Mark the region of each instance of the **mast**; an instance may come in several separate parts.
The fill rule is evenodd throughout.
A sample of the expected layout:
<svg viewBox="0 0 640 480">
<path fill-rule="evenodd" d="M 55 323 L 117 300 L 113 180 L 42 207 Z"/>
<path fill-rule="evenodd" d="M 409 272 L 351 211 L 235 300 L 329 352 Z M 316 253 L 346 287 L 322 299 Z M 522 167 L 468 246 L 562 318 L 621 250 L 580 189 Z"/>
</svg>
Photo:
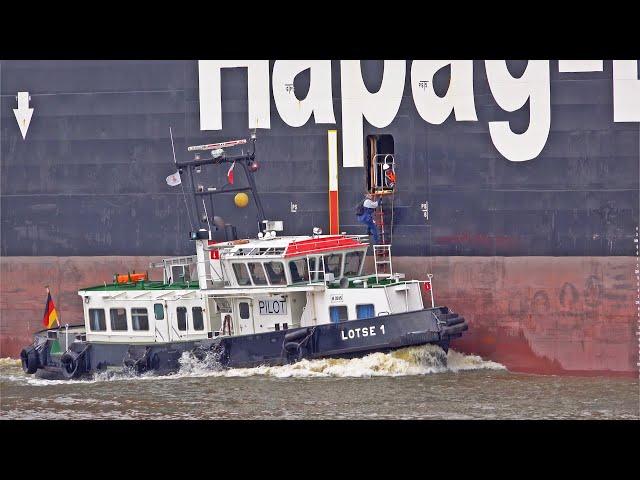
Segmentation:
<svg viewBox="0 0 640 480">
<path fill-rule="evenodd" d="M 198 152 L 193 160 L 175 162 L 181 177 L 185 169 L 188 170 L 193 201 L 199 224 L 200 231 L 205 230 L 209 232 L 208 239 L 211 239 L 211 224 L 214 214 L 214 206 L 213 195 L 224 194 L 238 192 L 250 192 L 256 206 L 259 226 L 261 232 L 266 219 L 262 203 L 255 183 L 254 172 L 258 169 L 255 160 L 255 149 L 256 135 L 254 131 L 250 136 L 251 151 L 246 154 L 236 155 L 227 155 L 225 148 L 246 144 L 248 140 L 237 140 L 226 142 L 188 147 L 188 151 L 205 152 L 212 152 L 204 159 Z M 247 180 L 248 186 L 224 188 L 228 185 L 219 188 L 212 186 L 197 186 L 194 179 L 196 173 L 200 173 L 203 167 L 210 165 L 226 165 L 230 166 L 234 163 L 241 166 Z M 191 232 L 191 239 L 199 238 L 198 232 Z M 208 199 L 209 207 L 209 212 L 206 205 Z M 217 229 L 217 225 L 212 228 Z M 225 230 L 225 239 L 227 234 Z"/>
</svg>

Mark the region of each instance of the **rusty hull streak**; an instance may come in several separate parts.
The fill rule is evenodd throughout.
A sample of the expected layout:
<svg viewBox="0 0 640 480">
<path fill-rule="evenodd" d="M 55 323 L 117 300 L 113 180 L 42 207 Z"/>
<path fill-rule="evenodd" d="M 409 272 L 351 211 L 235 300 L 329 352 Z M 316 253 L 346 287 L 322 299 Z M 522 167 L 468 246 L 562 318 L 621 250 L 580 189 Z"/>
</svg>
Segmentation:
<svg viewBox="0 0 640 480">
<path fill-rule="evenodd" d="M 427 272 L 432 273 L 437 304 L 446 305 L 465 316 L 470 324 L 469 332 L 453 343 L 453 349 L 502 363 L 511 371 L 550 374 L 637 375 L 638 350 L 635 341 L 635 292 L 633 274 L 636 261 L 635 257 L 394 257 L 394 271 L 406 272 L 408 278 L 425 278 Z M 3 257 L 0 266 L 0 357 L 17 356 L 21 347 L 31 342 L 31 333 L 40 329 L 45 297 L 45 285 L 49 285 L 63 322 L 78 323 L 82 318 L 82 304 L 77 294 L 78 288 L 110 282 L 114 273 L 144 272 L 151 261 L 158 261 L 161 257 L 102 257 Z M 151 271 L 151 278 L 160 278 L 161 272 Z"/>
</svg>

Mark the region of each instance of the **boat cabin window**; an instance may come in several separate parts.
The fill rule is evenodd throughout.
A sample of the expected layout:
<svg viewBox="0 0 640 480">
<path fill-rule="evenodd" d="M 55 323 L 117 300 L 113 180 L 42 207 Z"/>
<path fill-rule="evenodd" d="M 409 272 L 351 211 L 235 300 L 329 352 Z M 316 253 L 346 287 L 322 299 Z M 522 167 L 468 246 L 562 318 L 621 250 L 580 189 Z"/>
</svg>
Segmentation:
<svg viewBox="0 0 640 480">
<path fill-rule="evenodd" d="M 270 284 L 273 285 L 286 285 L 287 283 L 284 266 L 283 262 L 274 261 L 270 262 L 265 262 L 264 266 L 268 275 Z"/>
<path fill-rule="evenodd" d="M 375 317 L 375 308 L 373 304 L 364 304 L 360 305 L 356 305 L 357 320 L 358 319 L 362 319 Z"/>
<path fill-rule="evenodd" d="M 171 267 L 171 283 L 182 282 L 189 282 L 191 277 L 190 272 L 189 266 L 183 265 L 175 265 Z"/>
<path fill-rule="evenodd" d="M 251 285 L 251 282 L 247 268 L 247 266 L 243 263 L 233 263 L 233 268 L 236 278 L 238 285 L 244 286 L 245 285 Z"/>
<path fill-rule="evenodd" d="M 261 263 L 257 262 L 248 262 L 248 266 L 254 285 L 267 285 L 267 278 L 263 267 Z"/>
<path fill-rule="evenodd" d="M 155 304 L 154 305 L 154 311 L 155 319 L 158 320 L 163 320 L 164 318 L 164 306 L 161 304 L 157 303 Z"/>
<path fill-rule="evenodd" d="M 132 327 L 134 331 L 148 331 L 149 329 L 148 312 L 146 308 L 131 308 Z"/>
<path fill-rule="evenodd" d="M 186 307 L 177 307 L 176 309 L 178 330 L 181 331 L 185 331 L 187 328 L 187 311 Z"/>
<path fill-rule="evenodd" d="M 126 309 L 122 308 L 111 308 L 110 311 L 110 325 L 112 331 L 125 331 L 128 329 L 127 324 L 127 320 Z"/>
<path fill-rule="evenodd" d="M 345 256 L 344 276 L 356 276 L 360 273 L 360 269 L 364 256 L 362 251 L 347 252 Z"/>
<path fill-rule="evenodd" d="M 100 331 L 106 331 L 106 324 L 105 313 L 104 309 L 89 309 L 89 320 L 90 330 L 95 332 Z"/>
<path fill-rule="evenodd" d="M 343 305 L 339 306 L 331 306 L 329 309 L 330 319 L 332 323 L 336 323 L 341 322 L 348 320 L 348 316 L 347 307 Z"/>
<path fill-rule="evenodd" d="M 250 317 L 249 304 L 246 302 L 240 302 L 239 304 L 239 308 L 240 318 L 243 319 L 249 319 Z"/>
<path fill-rule="evenodd" d="M 193 326 L 194 330 L 204 330 L 204 326 L 203 315 L 202 307 L 193 307 L 192 310 Z"/>
<path fill-rule="evenodd" d="M 292 283 L 308 282 L 309 278 L 308 267 L 306 258 L 300 258 L 295 260 L 289 261 L 289 266 L 291 275 Z M 310 259 L 311 268 L 314 268 L 315 261 L 314 257 Z"/>
<path fill-rule="evenodd" d="M 342 258 L 343 254 L 330 254 L 324 256 L 324 263 L 325 273 L 332 273 L 337 280 L 341 275 Z"/>
</svg>

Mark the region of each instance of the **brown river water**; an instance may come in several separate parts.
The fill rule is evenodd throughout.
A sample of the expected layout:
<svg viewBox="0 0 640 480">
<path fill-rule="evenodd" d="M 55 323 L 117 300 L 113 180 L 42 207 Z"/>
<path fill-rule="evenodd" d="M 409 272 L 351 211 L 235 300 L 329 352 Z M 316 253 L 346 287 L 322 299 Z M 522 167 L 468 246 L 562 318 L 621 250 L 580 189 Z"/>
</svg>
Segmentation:
<svg viewBox="0 0 640 480">
<path fill-rule="evenodd" d="M 293 365 L 220 371 L 207 363 L 185 356 L 180 371 L 175 375 L 160 377 L 150 375 L 139 377 L 113 372 L 101 374 L 87 380 L 69 382 L 39 379 L 24 374 L 17 360 L 0 358 L 0 419 L 640 419 L 640 386 L 637 378 L 542 376 L 509 372 L 502 365 L 451 350 L 447 355 L 436 346 L 403 349 L 389 354 L 375 353 L 359 359 L 303 361 Z"/>
</svg>

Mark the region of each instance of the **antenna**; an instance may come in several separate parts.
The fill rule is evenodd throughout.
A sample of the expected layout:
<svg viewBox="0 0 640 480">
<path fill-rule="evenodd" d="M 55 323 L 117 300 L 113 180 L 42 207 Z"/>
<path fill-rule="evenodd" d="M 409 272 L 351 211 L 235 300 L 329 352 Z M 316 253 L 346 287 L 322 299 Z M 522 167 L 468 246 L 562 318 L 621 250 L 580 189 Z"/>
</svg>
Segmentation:
<svg viewBox="0 0 640 480">
<path fill-rule="evenodd" d="M 184 201 L 188 216 L 190 225 L 192 230 L 194 229 L 193 223 L 191 219 L 190 212 L 187 202 L 183 184 L 180 182 L 182 192 Z M 174 163 L 177 168 L 177 161 L 176 157 L 173 137 L 172 132 L 172 128 L 170 125 L 170 135 L 173 155 Z M 178 173 L 181 178 L 181 171 L 178 167 Z M 197 209 L 196 212 L 197 215 Z"/>
<path fill-rule="evenodd" d="M 177 164 L 176 156 L 175 151 L 174 142 L 172 134 L 172 128 L 170 125 L 170 135 L 172 147 L 174 162 L 174 164 Z"/>
</svg>

